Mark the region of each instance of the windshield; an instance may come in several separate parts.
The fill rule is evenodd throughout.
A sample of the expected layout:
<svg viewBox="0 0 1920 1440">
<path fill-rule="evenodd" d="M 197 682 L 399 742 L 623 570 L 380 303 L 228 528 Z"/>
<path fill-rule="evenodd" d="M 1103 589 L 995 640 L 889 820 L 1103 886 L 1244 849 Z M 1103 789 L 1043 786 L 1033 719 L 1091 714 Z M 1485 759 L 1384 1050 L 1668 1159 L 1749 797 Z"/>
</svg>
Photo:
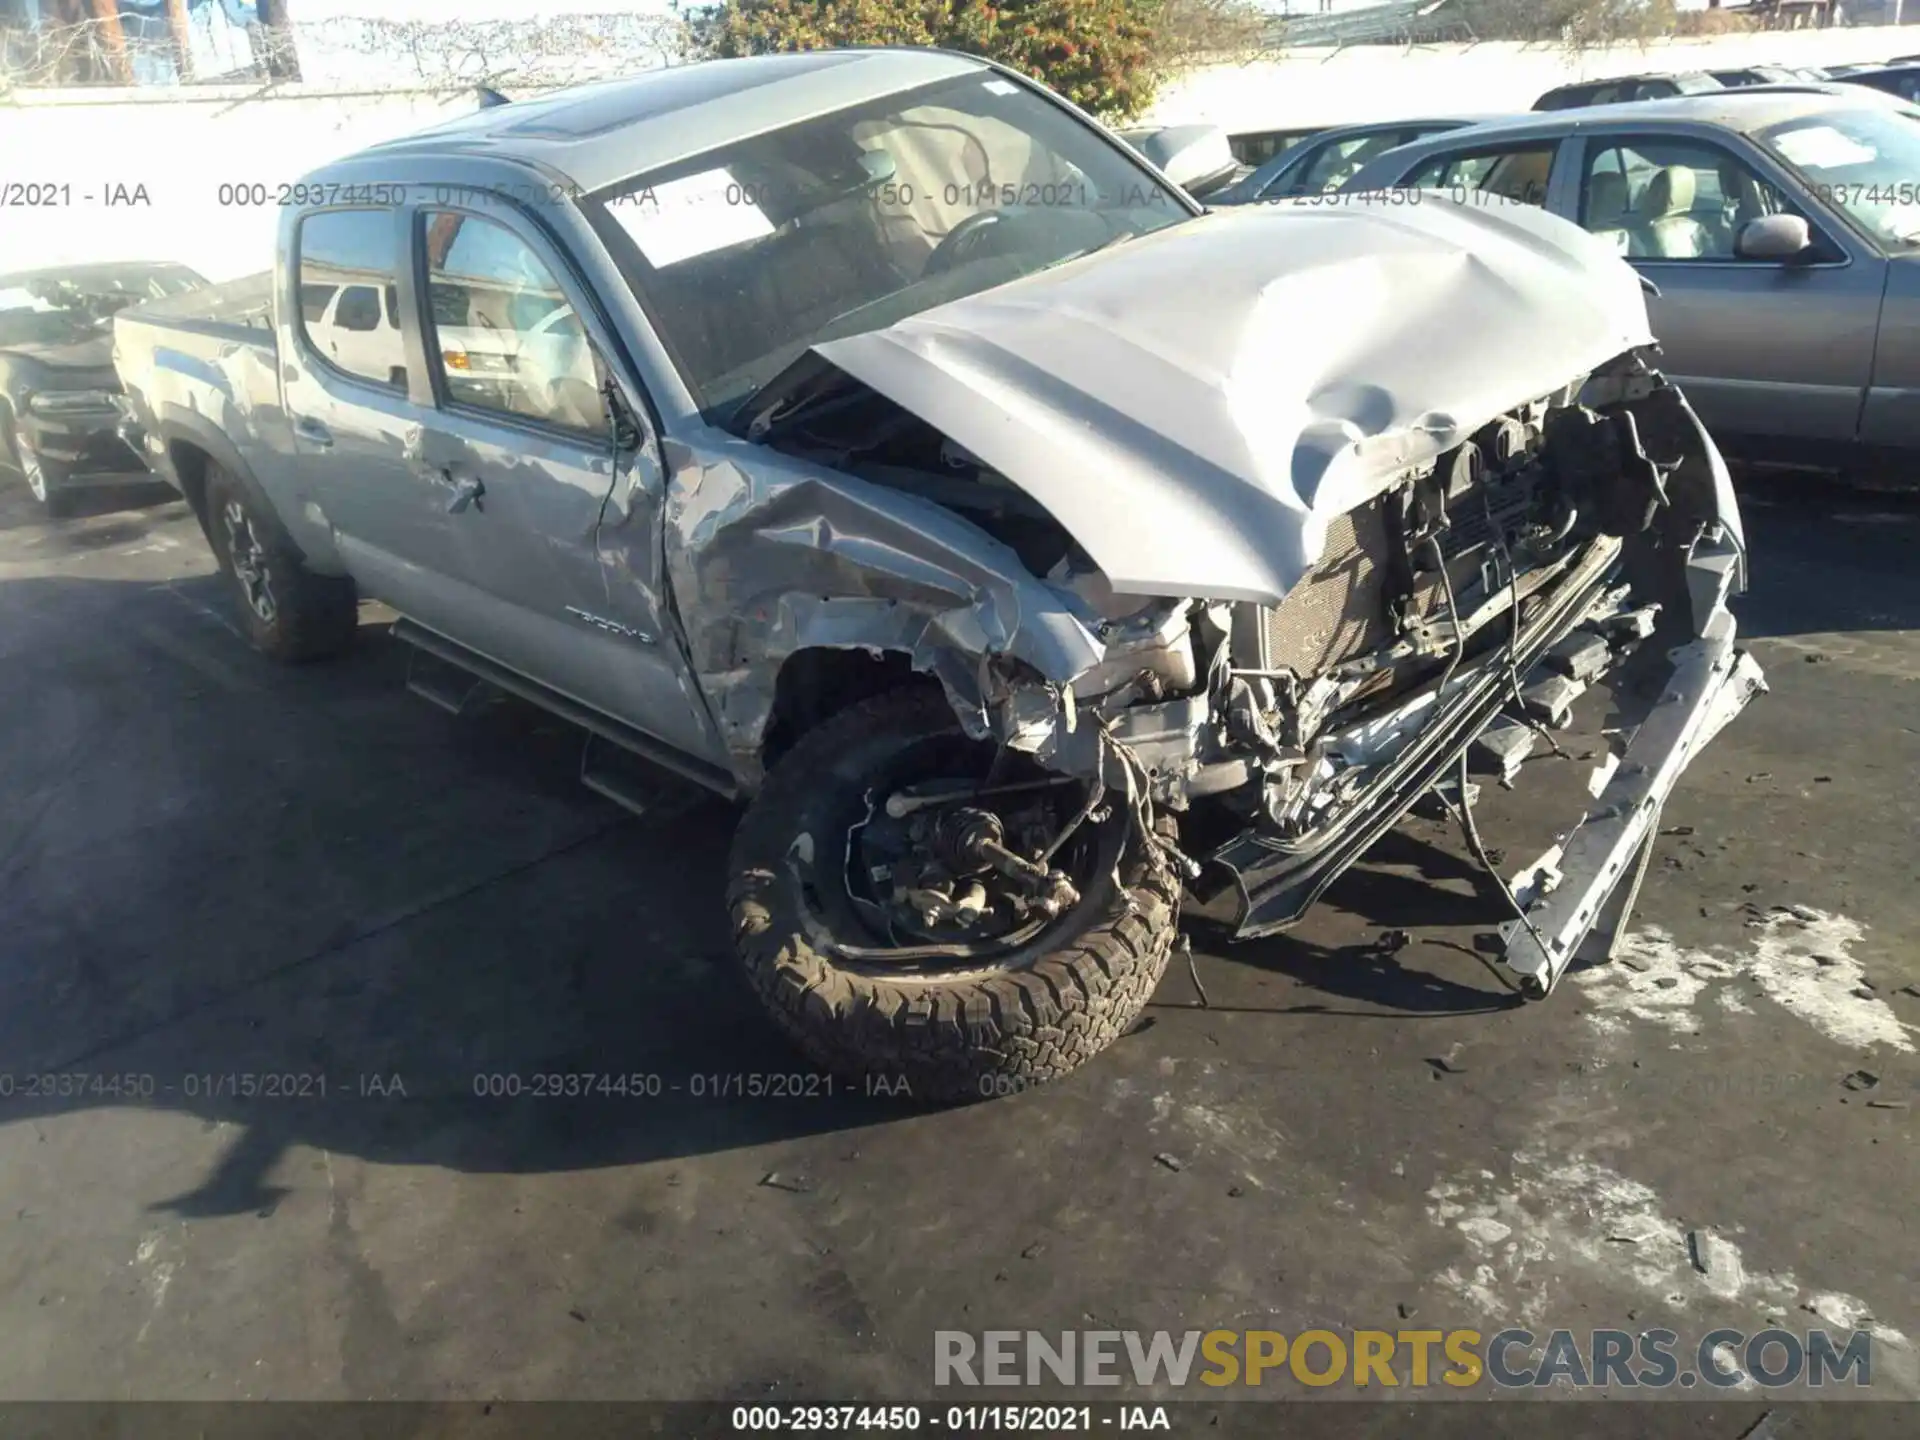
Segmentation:
<svg viewBox="0 0 1920 1440">
<path fill-rule="evenodd" d="M 752 137 L 599 193 L 587 205 L 707 418 L 719 422 L 814 343 L 890 325 L 903 317 L 1188 218 L 1192 212 L 1114 142 L 1045 98 L 990 71 L 903 92 Z"/>
<path fill-rule="evenodd" d="M 1815 196 L 1845 212 L 1884 245 L 1900 251 L 1920 247 L 1920 121 L 1920 117 L 1902 108 L 1834 110 L 1803 117 L 1757 132 L 1757 138 L 1806 179 Z"/>
<path fill-rule="evenodd" d="M 89 266 L 60 271 L 42 271 L 0 277 L 0 346 L 56 344 L 80 338 L 124 307 L 201 288 L 206 283 L 196 273 L 178 266 Z"/>
</svg>

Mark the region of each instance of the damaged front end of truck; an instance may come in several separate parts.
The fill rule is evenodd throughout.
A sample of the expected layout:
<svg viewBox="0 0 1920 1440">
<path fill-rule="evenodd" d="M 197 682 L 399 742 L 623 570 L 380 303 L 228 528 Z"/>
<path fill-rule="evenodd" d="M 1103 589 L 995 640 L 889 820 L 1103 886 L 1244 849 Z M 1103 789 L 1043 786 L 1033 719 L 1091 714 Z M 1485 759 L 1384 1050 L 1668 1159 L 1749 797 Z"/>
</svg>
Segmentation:
<svg viewBox="0 0 1920 1440">
<path fill-rule="evenodd" d="M 742 434 L 805 468 L 774 482 L 710 467 L 680 529 L 688 545 L 676 593 L 727 597 L 688 621 L 696 663 L 743 767 L 778 721 L 781 668 L 813 649 L 862 651 L 934 679 L 965 733 L 1001 757 L 986 776 L 877 792 L 847 836 L 808 834 L 807 847 L 849 845 L 833 873 L 880 881 L 863 908 L 912 964 L 946 953 L 986 965 L 997 955 L 956 944 L 1001 888 L 1028 926 L 1059 916 L 1087 885 L 1056 864 L 1070 835 L 1106 817 L 1178 878 L 1186 913 L 1246 938 L 1287 927 L 1426 791 L 1475 769 L 1507 775 L 1585 694 L 1631 661 L 1642 683 L 1613 687 L 1619 759 L 1590 809 L 1569 818 L 1552 866 L 1516 900 L 1500 956 L 1517 990 L 1545 996 L 1575 957 L 1605 955 L 1626 919 L 1666 800 L 1685 766 L 1764 684 L 1726 605 L 1745 584 L 1744 539 L 1724 462 L 1680 392 L 1660 375 L 1635 277 L 1543 217 L 1477 213 L 1437 202 L 1417 223 L 1346 214 L 1282 229 L 1209 218 L 1202 242 L 1149 236 L 1104 263 L 1028 280 L 876 332 L 822 344 L 759 397 Z M 1066 793 L 1036 821 L 1001 820 L 987 796 L 1054 784 Z M 852 845 L 889 819 L 919 837 L 876 864 Z M 1177 265 L 1210 278 L 1205 298 L 1167 299 Z M 877 944 L 841 958 L 870 964 L 887 952 Z M 1008 756 L 1030 767 L 1009 785 Z"/>
</svg>

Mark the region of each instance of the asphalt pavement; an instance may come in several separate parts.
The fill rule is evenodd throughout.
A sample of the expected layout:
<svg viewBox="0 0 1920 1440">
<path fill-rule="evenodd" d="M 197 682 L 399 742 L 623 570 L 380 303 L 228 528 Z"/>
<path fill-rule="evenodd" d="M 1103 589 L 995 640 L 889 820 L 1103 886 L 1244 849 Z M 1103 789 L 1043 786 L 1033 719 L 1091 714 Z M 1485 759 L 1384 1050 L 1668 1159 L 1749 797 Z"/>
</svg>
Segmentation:
<svg viewBox="0 0 1920 1440">
<path fill-rule="evenodd" d="M 1289 935 L 1235 947 L 1196 943 L 1206 1001 L 1176 963 L 1141 1026 L 1090 1067 L 1048 1089 L 945 1112 L 809 1077 L 736 976 L 721 902 L 732 811 L 664 776 L 651 814 L 635 818 L 579 787 L 574 733 L 514 703 L 457 720 L 406 693 L 406 657 L 369 610 L 356 651 L 337 663 L 284 670 L 244 646 L 192 515 L 162 492 L 96 496 L 79 518 L 46 524 L 17 483 L 0 492 L 0 1372 L 0 1399 L 924 1398 L 938 1329 L 1454 1327 L 1872 1328 L 1877 1394 L 1920 1396 L 1920 1252 L 1912 1103 L 1920 1097 L 1920 796 L 1920 504 L 1775 479 L 1747 496 L 1755 588 L 1738 610 L 1772 687 L 1695 763 L 1669 807 L 1632 938 L 1618 963 L 1574 976 L 1544 1004 L 1513 1001 L 1472 951 L 1502 910 L 1446 823 L 1410 818 Z M 1512 872 L 1577 814 L 1606 718 L 1597 701 L 1562 746 L 1480 801 L 1480 824 Z M 1766 1407 L 1749 1386 L 1699 1423 L 1732 1440 Z M 627 1076 L 624 1094 L 541 1096 L 539 1075 Z"/>
</svg>

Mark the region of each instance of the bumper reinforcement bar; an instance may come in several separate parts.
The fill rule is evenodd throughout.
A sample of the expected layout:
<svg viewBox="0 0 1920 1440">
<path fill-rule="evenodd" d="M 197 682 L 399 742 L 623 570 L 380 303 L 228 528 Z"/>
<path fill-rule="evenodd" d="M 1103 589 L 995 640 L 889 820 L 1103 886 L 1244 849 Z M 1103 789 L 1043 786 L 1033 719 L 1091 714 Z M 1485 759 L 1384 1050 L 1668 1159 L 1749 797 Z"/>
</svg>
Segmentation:
<svg viewBox="0 0 1920 1440">
<path fill-rule="evenodd" d="M 1561 845 L 1558 884 L 1525 907 L 1526 921 L 1514 920 L 1501 927 L 1501 960 L 1513 973 L 1522 992 L 1536 999 L 1547 995 L 1574 959 L 1596 963 L 1610 958 L 1626 928 L 1657 837 L 1661 808 L 1688 764 L 1766 685 L 1758 663 L 1735 646 L 1735 621 L 1724 602 L 1733 569 L 1724 555 L 1699 555 L 1692 565 L 1696 610 L 1706 612 L 1696 639 L 1672 651 L 1673 669 L 1658 698 L 1649 705 L 1607 786 Z"/>
</svg>

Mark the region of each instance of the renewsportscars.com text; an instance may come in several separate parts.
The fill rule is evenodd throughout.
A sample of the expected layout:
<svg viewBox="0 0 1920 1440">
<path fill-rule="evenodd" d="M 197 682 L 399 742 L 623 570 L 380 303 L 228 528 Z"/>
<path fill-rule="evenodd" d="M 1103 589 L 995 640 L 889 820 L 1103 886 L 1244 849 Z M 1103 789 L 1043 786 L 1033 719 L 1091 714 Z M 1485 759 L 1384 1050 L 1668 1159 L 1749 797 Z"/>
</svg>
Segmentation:
<svg viewBox="0 0 1920 1440">
<path fill-rule="evenodd" d="M 1862 1388 L 1872 1385 L 1873 1337 L 1868 1331 L 1712 1330 L 1689 1342 L 1670 1329 L 1533 1332 L 1511 1327 L 1491 1333 L 1464 1329 L 1248 1331 L 936 1331 L 933 1380 L 937 1387 L 1095 1386 L 1257 1388 L 1348 1386 L 1360 1390 L 1442 1387 L 1644 1389 L 1808 1386 Z"/>
</svg>

